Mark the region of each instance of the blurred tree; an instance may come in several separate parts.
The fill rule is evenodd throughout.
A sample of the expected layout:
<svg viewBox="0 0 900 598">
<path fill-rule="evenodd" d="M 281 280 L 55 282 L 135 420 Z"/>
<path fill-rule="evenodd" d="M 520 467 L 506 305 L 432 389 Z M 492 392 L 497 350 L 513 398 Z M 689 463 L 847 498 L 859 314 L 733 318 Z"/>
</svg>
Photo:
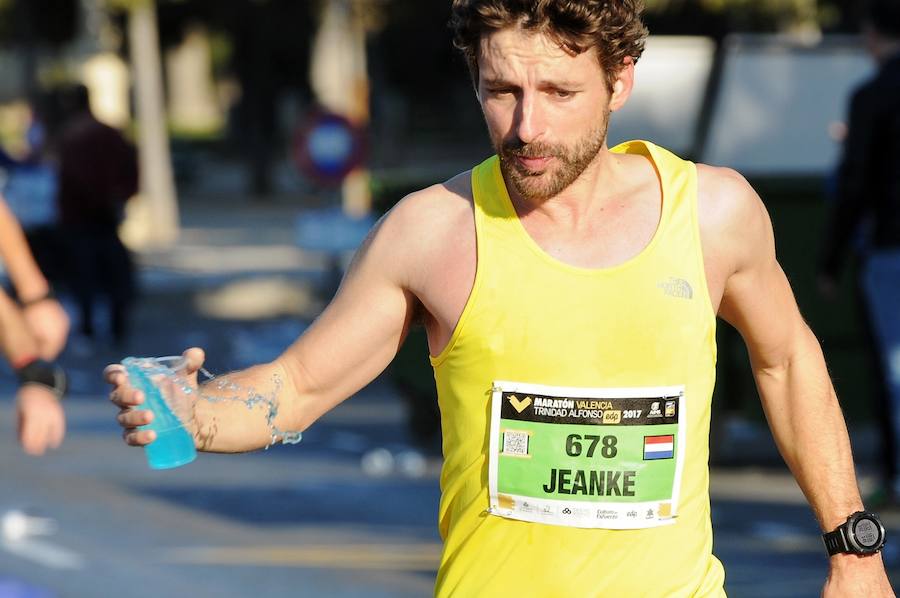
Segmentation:
<svg viewBox="0 0 900 598">
<path fill-rule="evenodd" d="M 766 32 L 770 31 L 817 32 L 824 30 L 850 31 L 854 28 L 859 2 L 852 0 L 646 0 L 648 21 L 658 26 L 650 29 L 659 33 L 659 29 L 673 33 L 704 33 L 719 36 L 732 31 Z"/>
<path fill-rule="evenodd" d="M 37 54 L 40 49 L 48 49 L 55 53 L 76 36 L 79 8 L 79 0 L 0 0 L 0 45 L 13 48 L 20 52 L 23 61 L 22 84 L 26 96 L 33 97 L 36 91 L 37 71 Z"/>
<path fill-rule="evenodd" d="M 301 99 L 310 97 L 308 78 L 310 50 L 318 2 L 289 0 L 232 0 L 228 2 L 217 0 L 160 0 L 159 11 L 161 43 L 164 48 L 181 44 L 186 32 L 201 23 L 215 41 L 213 61 L 219 78 L 233 78 L 237 84 L 236 100 L 228 119 L 231 146 L 245 160 L 249 174 L 249 189 L 255 198 L 265 198 L 271 191 L 271 164 L 274 156 L 284 149 L 286 141 L 291 138 L 291 131 L 279 128 L 282 100 L 287 92 Z"/>
<path fill-rule="evenodd" d="M 155 2 L 151 0 L 107 0 L 110 7 L 126 9 L 128 13 L 128 42 L 134 74 L 136 112 L 138 123 L 138 146 L 140 177 L 140 188 L 135 212 L 139 222 L 129 227 L 132 242 L 146 246 L 163 247 L 170 245 L 177 239 L 179 224 L 177 203 L 165 113 L 165 108 Z"/>
<path fill-rule="evenodd" d="M 376 117 L 390 114 L 393 121 L 391 129 L 399 128 L 420 138 L 439 135 L 451 146 L 465 139 L 473 139 L 473 132 L 481 134 L 483 130 L 481 113 L 473 99 L 467 66 L 451 42 L 447 24 L 450 14 L 450 2 L 422 2 L 418 0 L 392 0 L 385 7 L 385 24 L 380 33 L 370 39 L 370 71 L 373 81 L 373 112 Z M 402 151 L 406 141 L 396 131 L 386 130 L 379 133 L 394 138 L 395 151 Z M 448 114 L 454 124 L 447 128 Z M 483 138 L 477 137 L 472 142 L 480 143 Z"/>
<path fill-rule="evenodd" d="M 823 28 L 829 31 L 857 33 L 859 29 L 863 3 L 858 0 L 823 0 L 820 4 L 820 14 Z"/>
</svg>

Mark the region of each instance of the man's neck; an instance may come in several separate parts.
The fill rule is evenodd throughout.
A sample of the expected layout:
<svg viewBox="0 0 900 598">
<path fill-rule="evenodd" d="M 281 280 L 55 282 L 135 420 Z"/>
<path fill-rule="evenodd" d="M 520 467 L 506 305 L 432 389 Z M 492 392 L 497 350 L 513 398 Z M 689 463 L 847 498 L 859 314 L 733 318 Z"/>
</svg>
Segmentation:
<svg viewBox="0 0 900 598">
<path fill-rule="evenodd" d="M 507 179 L 506 184 L 511 199 L 520 217 L 526 217 L 536 213 L 560 223 L 573 225 L 584 218 L 588 218 L 598 210 L 602 211 L 610 199 L 618 195 L 621 190 L 624 168 L 621 155 L 610 152 L 605 143 L 593 161 L 575 181 L 558 194 L 546 199 L 531 199 L 523 197 Z"/>
</svg>

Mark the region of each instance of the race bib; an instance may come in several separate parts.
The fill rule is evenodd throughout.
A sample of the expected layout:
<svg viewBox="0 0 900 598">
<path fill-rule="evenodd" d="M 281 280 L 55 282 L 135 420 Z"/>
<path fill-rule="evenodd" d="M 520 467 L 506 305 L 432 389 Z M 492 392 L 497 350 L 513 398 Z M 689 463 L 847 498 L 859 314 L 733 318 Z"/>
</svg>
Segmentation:
<svg viewBox="0 0 900 598">
<path fill-rule="evenodd" d="M 489 464 L 490 514 L 513 519 L 581 528 L 634 529 L 671 524 L 676 516 L 686 442 L 684 387 L 598 388 L 575 388 L 497 381 L 493 385 Z"/>
</svg>

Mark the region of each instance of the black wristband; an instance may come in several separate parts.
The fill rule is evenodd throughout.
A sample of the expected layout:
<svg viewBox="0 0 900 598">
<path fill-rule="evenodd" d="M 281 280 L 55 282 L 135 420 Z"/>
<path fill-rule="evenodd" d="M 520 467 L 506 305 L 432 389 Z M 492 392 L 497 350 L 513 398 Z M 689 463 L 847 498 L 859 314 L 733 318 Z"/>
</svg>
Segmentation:
<svg viewBox="0 0 900 598">
<path fill-rule="evenodd" d="M 52 391 L 60 400 L 64 395 L 67 389 L 67 377 L 64 371 L 59 365 L 41 360 L 36 360 L 16 370 L 16 374 L 18 378 L 20 386 L 28 384 L 38 384 L 46 387 Z"/>
<path fill-rule="evenodd" d="M 54 290 L 49 286 L 47 291 L 44 295 L 25 301 L 19 299 L 19 304 L 22 308 L 26 308 L 32 306 L 49 299 L 55 299 L 56 297 Z"/>
</svg>

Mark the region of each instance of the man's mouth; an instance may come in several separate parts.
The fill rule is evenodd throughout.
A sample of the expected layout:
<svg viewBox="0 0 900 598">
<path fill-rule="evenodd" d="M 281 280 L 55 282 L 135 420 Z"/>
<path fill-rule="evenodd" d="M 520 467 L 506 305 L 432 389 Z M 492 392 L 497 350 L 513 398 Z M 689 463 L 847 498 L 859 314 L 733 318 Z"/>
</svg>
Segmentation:
<svg viewBox="0 0 900 598">
<path fill-rule="evenodd" d="M 516 156 L 516 160 L 523 169 L 529 171 L 534 172 L 543 170 L 548 164 L 552 158 L 551 156 L 530 157 L 520 156 Z"/>
</svg>

